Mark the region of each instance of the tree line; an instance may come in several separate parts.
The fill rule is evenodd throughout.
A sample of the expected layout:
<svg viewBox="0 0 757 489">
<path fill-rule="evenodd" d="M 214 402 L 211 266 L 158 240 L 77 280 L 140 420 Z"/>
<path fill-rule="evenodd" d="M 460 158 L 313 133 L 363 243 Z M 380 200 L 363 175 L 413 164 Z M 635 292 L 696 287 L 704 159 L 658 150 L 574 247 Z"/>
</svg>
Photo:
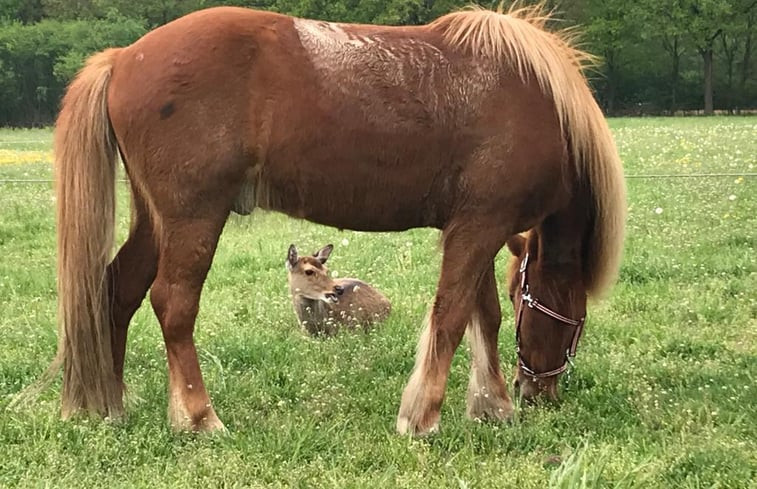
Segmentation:
<svg viewBox="0 0 757 489">
<path fill-rule="evenodd" d="M 589 75 L 598 99 L 608 115 L 635 114 L 670 114 L 682 110 L 700 110 L 709 115 L 716 109 L 734 112 L 757 108 L 757 78 L 756 74 L 757 0 L 564 0 L 559 2 L 546 2 L 547 7 L 554 8 L 560 20 L 554 22 L 556 28 L 579 26 L 582 48 L 600 57 L 601 63 Z M 64 88 L 89 54 L 111 46 L 127 45 L 154 28 L 192 11 L 217 5 L 233 5 L 264 9 L 305 17 L 337 21 L 402 25 L 423 24 L 443 14 L 470 3 L 466 0 L 70 0 L 0 0 L 0 125 L 28 126 L 49 124 L 54 120 Z M 496 6 L 499 2 L 483 2 L 483 6 Z"/>
</svg>

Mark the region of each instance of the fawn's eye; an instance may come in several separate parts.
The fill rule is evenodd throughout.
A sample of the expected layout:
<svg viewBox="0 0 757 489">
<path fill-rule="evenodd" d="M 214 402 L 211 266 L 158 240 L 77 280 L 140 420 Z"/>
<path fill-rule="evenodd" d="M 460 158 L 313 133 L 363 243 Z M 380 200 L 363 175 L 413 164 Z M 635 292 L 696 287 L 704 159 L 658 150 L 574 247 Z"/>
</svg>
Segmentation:
<svg viewBox="0 0 757 489">
<path fill-rule="evenodd" d="M 310 269 L 309 269 L 305 271 L 305 274 L 309 276 L 312 276 L 314 273 L 314 271 Z"/>
</svg>

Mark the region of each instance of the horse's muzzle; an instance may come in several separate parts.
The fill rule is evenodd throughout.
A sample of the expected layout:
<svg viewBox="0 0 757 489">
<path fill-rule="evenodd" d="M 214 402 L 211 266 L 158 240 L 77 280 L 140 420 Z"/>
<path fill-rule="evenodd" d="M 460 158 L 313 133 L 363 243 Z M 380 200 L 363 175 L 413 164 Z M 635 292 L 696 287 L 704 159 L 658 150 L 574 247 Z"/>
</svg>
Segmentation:
<svg viewBox="0 0 757 489">
<path fill-rule="evenodd" d="M 514 390 L 519 394 L 521 399 L 527 402 L 537 401 L 539 399 L 545 399 L 551 401 L 555 401 L 558 399 L 557 376 L 540 379 L 535 379 L 521 372 L 520 369 L 516 369 L 513 384 Z"/>
</svg>

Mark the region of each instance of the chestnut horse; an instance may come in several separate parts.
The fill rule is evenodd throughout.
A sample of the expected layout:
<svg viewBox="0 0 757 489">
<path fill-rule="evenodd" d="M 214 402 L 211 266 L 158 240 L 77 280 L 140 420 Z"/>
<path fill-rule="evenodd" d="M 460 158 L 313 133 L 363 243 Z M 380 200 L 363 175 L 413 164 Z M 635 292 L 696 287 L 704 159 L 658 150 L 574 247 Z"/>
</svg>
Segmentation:
<svg viewBox="0 0 757 489">
<path fill-rule="evenodd" d="M 225 223 L 231 212 L 246 214 L 258 207 L 340 228 L 371 231 L 399 231 L 421 226 L 442 230 L 443 256 L 437 292 L 419 343 L 415 367 L 402 396 L 397 431 L 421 434 L 436 429 L 452 357 L 467 329 L 473 355 L 467 415 L 497 419 L 510 417 L 512 406 L 498 360 L 497 339 L 501 316 L 494 274 L 494 258 L 511 236 L 530 228 L 528 290 L 566 318 L 583 317 L 587 298 L 605 290 L 616 276 L 623 239 L 625 196 L 621 165 L 612 137 L 581 70 L 589 56 L 573 47 L 570 35 L 545 29 L 548 17 L 535 8 L 496 12 L 476 9 L 446 15 L 425 26 L 401 27 L 337 24 L 239 8 L 215 8 L 196 12 L 154 30 L 131 45 L 95 54 L 68 88 L 55 132 L 60 340 L 58 358 L 63 363 L 62 416 L 68 417 L 79 410 L 113 416 L 122 414 L 123 365 L 129 321 L 147 294 L 162 327 L 169 369 L 169 418 L 176 429 L 223 430 L 204 386 L 193 338 L 201 291 Z M 554 390 L 557 375 L 536 377 L 562 364 L 574 330 L 551 315 L 521 305 L 519 315 L 520 360 L 530 369 L 519 377 L 527 395 Z M 112 261 L 115 170 L 119 152 L 130 181 L 133 220 L 128 238 Z"/>
</svg>

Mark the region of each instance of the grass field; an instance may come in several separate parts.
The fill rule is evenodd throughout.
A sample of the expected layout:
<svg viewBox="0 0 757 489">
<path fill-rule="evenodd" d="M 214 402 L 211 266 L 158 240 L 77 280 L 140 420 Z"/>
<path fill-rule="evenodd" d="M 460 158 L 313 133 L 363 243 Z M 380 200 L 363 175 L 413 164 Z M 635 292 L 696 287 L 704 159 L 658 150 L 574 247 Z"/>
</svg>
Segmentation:
<svg viewBox="0 0 757 489">
<path fill-rule="evenodd" d="M 433 295 L 439 267 L 438 233 L 427 229 L 394 234 L 345 232 L 262 212 L 229 221 L 203 296 L 196 337 L 206 381 L 216 409 L 230 431 L 228 437 L 171 433 L 167 420 L 165 352 L 157 323 L 147 301 L 133 320 L 127 355 L 128 417 L 121 425 L 94 421 L 61 422 L 57 416 L 57 386 L 44 392 L 39 403 L 23 413 L 4 409 L 14 394 L 41 374 L 55 350 L 54 202 L 50 183 L 0 182 L 0 487 L 317 487 L 443 487 L 476 488 L 612 487 L 757 488 L 757 177 L 729 177 L 629 179 L 629 219 L 626 252 L 619 283 L 609 299 L 593 306 L 574 372 L 560 381 L 563 399 L 557 406 L 520 406 L 511 425 L 475 423 L 464 418 L 469 352 L 462 346 L 454 361 L 442 414 L 441 434 L 418 441 L 395 435 L 393 429 L 401 391 L 411 371 L 420 323 Z M 757 118 L 696 119 L 616 119 L 611 122 L 628 174 L 757 173 Z M 299 331 L 289 302 L 283 262 L 290 242 L 308 251 L 333 241 L 332 270 L 340 276 L 357 275 L 374 283 L 394 302 L 389 322 L 370 334 L 347 333 L 326 341 L 309 339 Z M 0 180 L 50 179 L 50 131 L 5 131 L 0 131 Z M 514 364 L 512 307 L 503 301 L 502 360 L 509 378 Z M 127 231 L 128 203 L 125 188 L 120 188 L 119 238 Z M 505 251 L 498 258 L 498 278 L 504 278 Z"/>
</svg>

